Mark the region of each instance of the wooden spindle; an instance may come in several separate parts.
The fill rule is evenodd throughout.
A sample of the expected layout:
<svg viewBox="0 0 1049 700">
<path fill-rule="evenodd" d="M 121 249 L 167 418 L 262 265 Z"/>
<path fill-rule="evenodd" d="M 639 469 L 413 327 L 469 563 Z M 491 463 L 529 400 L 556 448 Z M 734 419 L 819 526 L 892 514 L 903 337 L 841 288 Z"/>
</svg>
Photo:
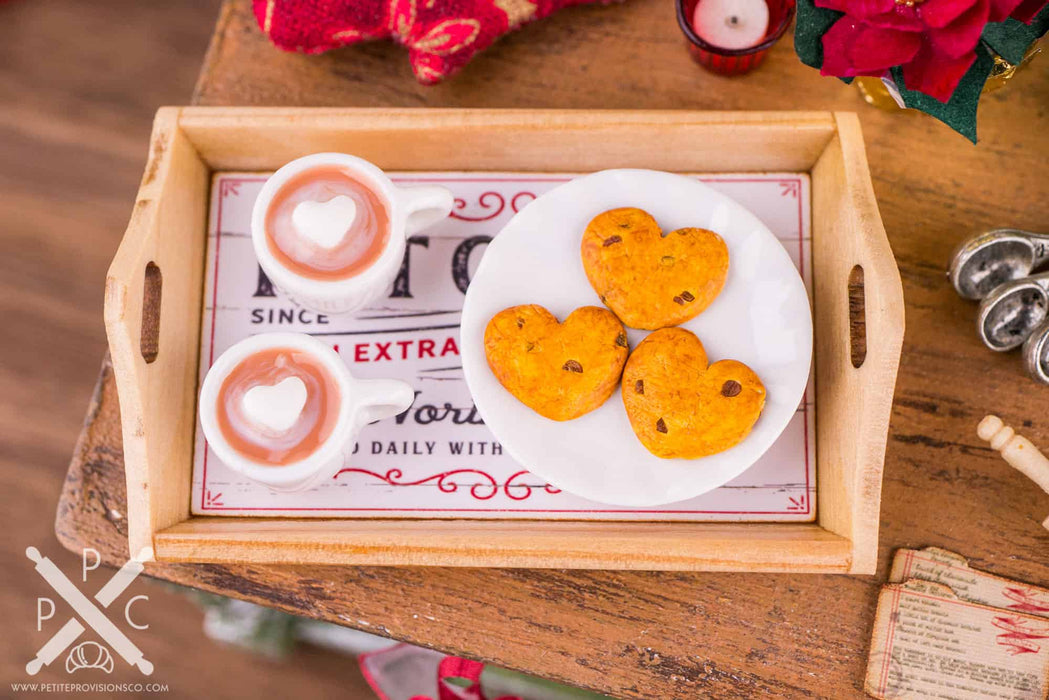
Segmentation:
<svg viewBox="0 0 1049 700">
<path fill-rule="evenodd" d="M 978 437 L 990 443 L 991 448 L 999 452 L 1005 461 L 1031 479 L 1044 491 L 1049 495 L 1049 459 L 1026 438 L 1018 434 L 998 417 L 993 415 L 988 415 L 980 423 L 977 429 Z M 1044 528 L 1049 529 L 1049 517 L 1043 523 Z"/>
</svg>

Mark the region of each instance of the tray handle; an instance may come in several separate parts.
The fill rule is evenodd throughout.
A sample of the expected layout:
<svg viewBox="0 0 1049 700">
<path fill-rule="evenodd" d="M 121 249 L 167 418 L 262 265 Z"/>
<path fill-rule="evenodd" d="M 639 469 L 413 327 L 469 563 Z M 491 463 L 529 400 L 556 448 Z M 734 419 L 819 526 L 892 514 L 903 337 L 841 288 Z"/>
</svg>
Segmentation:
<svg viewBox="0 0 1049 700">
<path fill-rule="evenodd" d="M 817 320 L 817 438 L 819 521 L 822 526 L 853 541 L 852 572 L 873 573 L 876 567 L 882 474 L 893 396 L 904 332 L 904 305 L 901 279 L 875 200 L 858 119 L 854 113 L 836 113 L 837 133 L 813 167 L 814 303 Z"/>
<path fill-rule="evenodd" d="M 864 268 L 859 264 L 855 264 L 849 274 L 847 290 L 849 307 L 849 320 L 850 358 L 852 366 L 858 369 L 862 366 L 866 358 L 866 324 L 865 301 Z"/>
<path fill-rule="evenodd" d="M 108 271 L 105 292 L 104 316 L 121 411 L 125 468 L 128 488 L 128 521 L 130 552 L 152 546 L 153 533 L 187 518 L 189 510 L 189 471 L 192 459 L 204 250 L 209 169 L 178 127 L 179 108 L 161 108 L 155 117 L 149 157 L 129 225 Z M 170 489 L 149 491 L 149 483 L 170 485 Z"/>
<path fill-rule="evenodd" d="M 876 400 L 884 412 L 884 416 L 863 412 L 870 417 L 868 424 L 880 423 L 887 435 L 888 420 L 905 328 L 905 310 L 902 283 L 898 267 L 882 222 L 873 189 L 858 119 L 854 113 L 840 113 L 836 115 L 843 162 L 845 196 L 841 201 L 851 209 L 851 221 L 841 222 L 853 230 L 854 236 L 846 236 L 855 244 L 835 274 L 846 276 L 841 291 L 848 304 L 848 360 L 856 375 L 862 379 L 860 389 L 868 400 Z"/>
</svg>

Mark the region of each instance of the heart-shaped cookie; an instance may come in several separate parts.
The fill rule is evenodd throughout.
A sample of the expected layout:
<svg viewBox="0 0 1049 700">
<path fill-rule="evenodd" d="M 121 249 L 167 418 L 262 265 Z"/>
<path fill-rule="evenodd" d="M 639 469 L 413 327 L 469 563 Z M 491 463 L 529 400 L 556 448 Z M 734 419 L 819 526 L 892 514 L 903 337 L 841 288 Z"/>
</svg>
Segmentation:
<svg viewBox="0 0 1049 700">
<path fill-rule="evenodd" d="M 702 343 L 692 332 L 678 328 L 666 328 L 653 333 L 644 339 L 631 354 L 624 370 L 622 381 L 623 402 L 635 434 L 649 451 L 658 457 L 691 459 L 715 454 L 735 446 L 748 435 L 763 409 L 766 396 L 765 388 L 758 376 L 743 363 L 733 360 L 722 360 L 710 365 Z"/>
<path fill-rule="evenodd" d="M 581 252 L 584 269 L 590 284 L 609 308 L 629 327 L 652 330 L 680 324 L 693 318 L 709 306 L 721 291 L 726 279 L 729 262 L 728 249 L 723 239 L 716 233 L 701 228 L 682 228 L 664 235 L 654 218 L 645 211 L 635 208 L 618 208 L 600 214 L 589 223 L 582 239 Z"/>
<path fill-rule="evenodd" d="M 608 309 L 592 306 L 577 308 L 561 323 L 544 307 L 537 305 L 521 305 L 502 310 L 489 321 L 484 334 L 485 353 L 489 365 L 499 382 L 516 398 L 544 417 L 559 421 L 574 419 L 595 409 L 605 402 L 615 389 L 629 351 L 626 333 L 621 322 Z"/>
</svg>

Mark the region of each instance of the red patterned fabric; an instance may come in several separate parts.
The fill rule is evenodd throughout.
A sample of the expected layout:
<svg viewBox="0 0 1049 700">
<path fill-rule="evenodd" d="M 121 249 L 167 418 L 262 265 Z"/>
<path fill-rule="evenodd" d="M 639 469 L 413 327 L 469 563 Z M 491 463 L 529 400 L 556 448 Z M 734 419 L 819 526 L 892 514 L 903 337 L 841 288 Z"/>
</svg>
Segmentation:
<svg viewBox="0 0 1049 700">
<path fill-rule="evenodd" d="M 491 45 L 498 37 L 529 22 L 546 17 L 563 7 L 598 2 L 606 4 L 613 0 L 253 0 L 254 11 L 260 27 L 275 45 L 284 50 L 308 53 L 318 53 L 362 41 L 390 38 L 407 47 L 413 70 L 418 80 L 425 84 L 437 83 L 463 67 L 475 54 Z"/>
</svg>

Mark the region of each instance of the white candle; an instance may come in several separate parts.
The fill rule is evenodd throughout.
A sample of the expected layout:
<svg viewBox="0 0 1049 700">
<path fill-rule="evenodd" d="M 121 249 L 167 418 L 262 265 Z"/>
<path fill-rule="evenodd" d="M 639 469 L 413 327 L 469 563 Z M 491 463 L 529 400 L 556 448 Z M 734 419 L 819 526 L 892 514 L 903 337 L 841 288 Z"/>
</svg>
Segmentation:
<svg viewBox="0 0 1049 700">
<path fill-rule="evenodd" d="M 709 44 L 725 49 L 743 49 L 752 47 L 762 42 L 767 32 L 769 20 L 769 10 L 766 0 L 698 0 L 693 17 L 692 26 L 697 35 Z"/>
</svg>

